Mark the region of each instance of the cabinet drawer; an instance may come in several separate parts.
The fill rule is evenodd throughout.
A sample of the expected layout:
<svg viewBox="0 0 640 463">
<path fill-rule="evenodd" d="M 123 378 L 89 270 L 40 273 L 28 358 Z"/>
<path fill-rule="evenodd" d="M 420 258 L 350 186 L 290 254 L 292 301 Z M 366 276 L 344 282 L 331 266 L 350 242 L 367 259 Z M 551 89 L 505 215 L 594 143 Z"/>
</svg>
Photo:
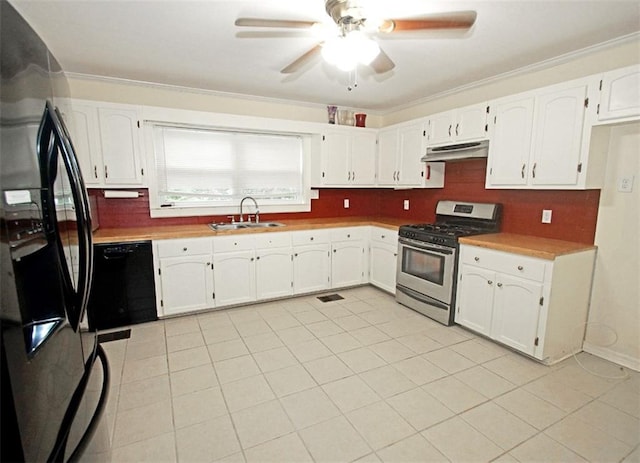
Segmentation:
<svg viewBox="0 0 640 463">
<path fill-rule="evenodd" d="M 285 247 L 291 247 L 291 237 L 290 233 L 286 232 L 270 232 L 268 233 L 260 233 L 255 236 L 255 247 L 258 249 L 268 248 Z"/>
<path fill-rule="evenodd" d="M 393 230 L 386 229 L 377 227 L 371 227 L 370 234 L 370 240 L 391 245 L 397 245 L 398 237 L 398 232 Z"/>
<path fill-rule="evenodd" d="M 255 241 L 254 236 L 245 235 L 243 236 L 239 235 L 237 236 L 232 236 L 218 237 L 214 238 L 214 243 L 213 247 L 215 253 L 222 252 L 226 252 L 246 250 L 253 250 Z"/>
<path fill-rule="evenodd" d="M 156 242 L 158 254 L 159 258 L 207 254 L 212 254 L 212 243 L 210 238 L 194 238 L 191 239 L 160 240 Z"/>
<path fill-rule="evenodd" d="M 330 239 L 330 235 L 328 230 L 310 230 L 308 231 L 304 231 L 296 232 L 292 233 L 292 242 L 294 246 L 313 244 L 329 243 Z"/>
<path fill-rule="evenodd" d="M 531 257 L 499 251 L 491 250 L 473 246 L 466 246 L 462 246 L 461 262 L 465 264 L 473 265 L 514 276 L 525 278 L 530 280 L 542 282 L 544 278 L 546 263 L 545 261 Z"/>
<path fill-rule="evenodd" d="M 365 239 L 365 235 L 366 231 L 365 227 L 348 227 L 344 228 L 340 228 L 331 230 L 331 242 L 342 241 L 353 241 Z"/>
</svg>

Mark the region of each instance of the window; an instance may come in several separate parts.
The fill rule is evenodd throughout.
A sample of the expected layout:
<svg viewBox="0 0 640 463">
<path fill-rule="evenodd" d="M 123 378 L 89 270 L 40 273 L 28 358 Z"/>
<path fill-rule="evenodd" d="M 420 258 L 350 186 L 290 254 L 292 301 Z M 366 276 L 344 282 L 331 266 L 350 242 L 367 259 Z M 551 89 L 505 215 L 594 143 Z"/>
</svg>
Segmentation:
<svg viewBox="0 0 640 463">
<path fill-rule="evenodd" d="M 227 212 L 229 208 L 237 207 L 242 197 L 251 196 L 257 200 L 263 212 L 281 212 L 297 210 L 309 210 L 308 182 L 305 182 L 305 140 L 302 135 L 292 134 L 266 133 L 223 129 L 197 128 L 155 124 L 152 129 L 155 160 L 155 189 L 151 207 L 165 211 L 183 209 L 182 213 L 169 213 L 160 215 L 213 215 Z M 205 208 L 196 212 L 195 208 Z"/>
</svg>

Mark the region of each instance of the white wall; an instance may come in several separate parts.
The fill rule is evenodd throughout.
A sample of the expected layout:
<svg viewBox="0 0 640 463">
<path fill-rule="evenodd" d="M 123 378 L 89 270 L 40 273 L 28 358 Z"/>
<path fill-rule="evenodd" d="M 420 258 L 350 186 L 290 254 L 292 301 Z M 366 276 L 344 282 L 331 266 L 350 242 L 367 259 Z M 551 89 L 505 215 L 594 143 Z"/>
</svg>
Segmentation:
<svg viewBox="0 0 640 463">
<path fill-rule="evenodd" d="M 585 350 L 636 370 L 640 369 L 640 122 L 612 127 L 607 165 L 605 186 L 601 192 L 595 241 L 598 249 L 585 346 Z M 633 191 L 629 193 L 617 191 L 620 178 L 634 176 Z"/>
</svg>

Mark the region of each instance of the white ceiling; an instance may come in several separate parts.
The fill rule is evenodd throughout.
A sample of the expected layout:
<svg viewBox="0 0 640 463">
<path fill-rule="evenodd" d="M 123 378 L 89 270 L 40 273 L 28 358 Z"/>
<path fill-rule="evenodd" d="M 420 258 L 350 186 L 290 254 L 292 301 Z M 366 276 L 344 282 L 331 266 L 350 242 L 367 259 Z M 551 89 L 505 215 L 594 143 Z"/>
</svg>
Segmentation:
<svg viewBox="0 0 640 463">
<path fill-rule="evenodd" d="M 524 0 L 484 1 L 370 0 L 386 18 L 411 18 L 434 12 L 476 10 L 478 14 L 474 29 L 460 38 L 432 32 L 411 35 L 402 39 L 376 36 L 380 45 L 396 64 L 395 70 L 376 76 L 366 67 L 359 67 L 358 88 L 347 91 L 348 75 L 319 60 L 293 75 L 283 75 L 279 71 L 318 42 L 309 33 L 289 30 L 286 38 L 246 38 L 237 34 L 260 30 L 233 26 L 237 17 L 331 21 L 325 12 L 323 0 L 188 1 L 184 0 L 10 0 L 48 44 L 66 71 L 264 97 L 378 110 L 402 106 L 439 93 L 640 31 L 640 1 Z"/>
</svg>

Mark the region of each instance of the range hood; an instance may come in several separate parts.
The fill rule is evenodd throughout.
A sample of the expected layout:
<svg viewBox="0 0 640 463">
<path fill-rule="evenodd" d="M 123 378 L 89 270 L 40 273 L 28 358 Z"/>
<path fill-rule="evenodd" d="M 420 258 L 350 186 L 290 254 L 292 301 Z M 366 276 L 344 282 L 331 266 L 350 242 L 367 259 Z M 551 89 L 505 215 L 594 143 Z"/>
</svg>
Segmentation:
<svg viewBox="0 0 640 463">
<path fill-rule="evenodd" d="M 483 141 L 464 143 L 455 144 L 435 147 L 427 149 L 426 155 L 421 158 L 422 162 L 440 161 L 457 160 L 482 157 L 487 157 L 489 143 L 488 139 Z"/>
</svg>

